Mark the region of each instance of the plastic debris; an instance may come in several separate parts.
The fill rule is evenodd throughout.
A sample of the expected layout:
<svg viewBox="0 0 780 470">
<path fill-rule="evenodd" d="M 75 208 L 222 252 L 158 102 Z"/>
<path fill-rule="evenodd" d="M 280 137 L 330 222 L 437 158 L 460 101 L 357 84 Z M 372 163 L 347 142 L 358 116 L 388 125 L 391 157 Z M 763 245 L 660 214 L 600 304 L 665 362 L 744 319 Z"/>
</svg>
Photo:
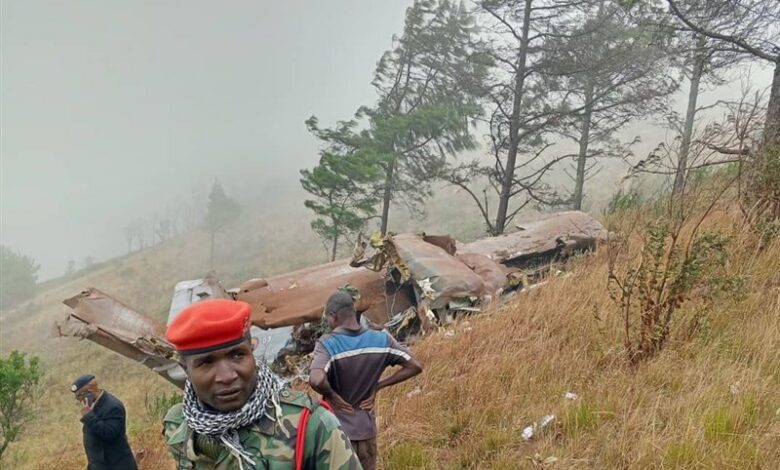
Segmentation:
<svg viewBox="0 0 780 470">
<path fill-rule="evenodd" d="M 530 425 L 523 429 L 521 436 L 524 441 L 528 441 L 532 439 L 536 434 L 547 426 L 555 420 L 555 415 L 549 414 L 544 416 L 541 420 Z"/>
<path fill-rule="evenodd" d="M 452 331 L 449 331 L 445 332 L 444 336 L 449 338 L 454 337 L 455 337 L 455 333 Z"/>
<path fill-rule="evenodd" d="M 422 389 L 419 387 L 418 387 L 407 393 L 407 398 L 411 398 L 422 393 Z"/>
<path fill-rule="evenodd" d="M 734 395 L 738 395 L 740 392 L 740 383 L 738 382 L 734 382 L 736 383 L 731 384 L 729 388 L 731 394 Z"/>
<path fill-rule="evenodd" d="M 573 401 L 578 399 L 580 397 L 575 393 L 571 392 L 567 392 L 564 394 L 564 398 L 568 401 Z"/>
</svg>

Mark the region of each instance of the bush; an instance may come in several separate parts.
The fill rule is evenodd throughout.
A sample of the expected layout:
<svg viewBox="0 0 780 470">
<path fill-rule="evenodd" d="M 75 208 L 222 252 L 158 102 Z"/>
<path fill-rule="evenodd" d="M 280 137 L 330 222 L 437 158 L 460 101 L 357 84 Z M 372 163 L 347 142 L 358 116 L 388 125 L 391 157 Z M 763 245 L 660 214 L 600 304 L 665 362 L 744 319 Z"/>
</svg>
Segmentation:
<svg viewBox="0 0 780 470">
<path fill-rule="evenodd" d="M 147 415 L 152 421 L 161 421 L 169 409 L 174 405 L 182 402 L 182 394 L 180 393 L 174 392 L 169 395 L 164 392 L 163 393 L 150 397 L 148 393 L 144 396 L 144 403 Z"/>
<path fill-rule="evenodd" d="M 624 326 L 624 342 L 629 363 L 633 368 L 644 360 L 652 357 L 663 348 L 669 337 L 674 314 L 692 291 L 706 282 L 706 275 L 715 266 L 725 264 L 728 238 L 720 234 L 707 232 L 683 234 L 683 224 L 672 226 L 662 220 L 645 226 L 642 234 L 643 246 L 637 260 L 623 273 L 618 273 L 617 258 L 614 252 L 610 261 L 609 286 L 611 299 L 620 307 Z"/>
<path fill-rule="evenodd" d="M 7 358 L 0 358 L 0 460 L 9 444 L 17 439 L 24 425 L 30 419 L 32 414 L 30 408 L 35 395 L 34 390 L 40 379 L 42 374 L 39 363 L 39 359 L 35 356 L 26 361 L 25 353 L 13 350 Z"/>
</svg>

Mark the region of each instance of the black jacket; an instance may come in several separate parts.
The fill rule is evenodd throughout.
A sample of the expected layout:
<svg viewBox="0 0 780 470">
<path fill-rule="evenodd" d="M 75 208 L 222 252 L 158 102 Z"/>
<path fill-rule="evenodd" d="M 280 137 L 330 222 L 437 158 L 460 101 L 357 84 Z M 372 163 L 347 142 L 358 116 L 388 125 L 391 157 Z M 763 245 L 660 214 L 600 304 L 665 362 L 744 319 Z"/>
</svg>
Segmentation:
<svg viewBox="0 0 780 470">
<path fill-rule="evenodd" d="M 88 463 L 87 470 L 137 470 L 137 466 L 126 437 L 126 412 L 121 401 L 109 393 L 104 391 L 92 410 L 81 418 L 83 424 L 83 440 Z"/>
</svg>

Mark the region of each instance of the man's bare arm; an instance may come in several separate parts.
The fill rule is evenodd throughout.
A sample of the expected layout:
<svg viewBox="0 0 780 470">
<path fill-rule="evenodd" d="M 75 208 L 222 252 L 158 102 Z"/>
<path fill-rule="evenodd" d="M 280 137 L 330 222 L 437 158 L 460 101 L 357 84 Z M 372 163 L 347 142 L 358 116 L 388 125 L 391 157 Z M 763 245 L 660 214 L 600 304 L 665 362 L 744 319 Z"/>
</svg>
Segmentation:
<svg viewBox="0 0 780 470">
<path fill-rule="evenodd" d="M 422 365 L 413 357 L 401 365 L 401 369 L 385 379 L 379 381 L 377 391 L 382 389 L 405 381 L 421 373 L 423 369 Z"/>
</svg>

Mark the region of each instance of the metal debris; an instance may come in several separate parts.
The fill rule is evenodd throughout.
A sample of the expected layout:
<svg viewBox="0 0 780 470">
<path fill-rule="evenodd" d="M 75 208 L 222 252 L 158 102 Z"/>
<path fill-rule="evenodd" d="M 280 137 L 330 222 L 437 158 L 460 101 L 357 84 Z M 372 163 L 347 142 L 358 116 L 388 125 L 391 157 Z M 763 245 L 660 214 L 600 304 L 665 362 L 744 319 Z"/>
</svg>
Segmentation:
<svg viewBox="0 0 780 470">
<path fill-rule="evenodd" d="M 96 289 L 91 288 L 73 297 L 67 299 L 63 302 L 73 310 L 65 319 L 55 324 L 55 335 L 87 339 L 144 365 L 176 385 L 181 386 L 184 374 L 176 359 L 176 353 L 172 346 L 164 340 L 165 325 L 137 311 Z"/>
<path fill-rule="evenodd" d="M 203 279 L 179 282 L 174 290 L 168 320 L 172 320 L 184 307 L 204 298 L 232 298 L 248 302 L 252 308 L 252 335 L 259 341 L 258 355 L 267 361 L 275 361 L 296 376 L 308 374 L 293 358 L 307 355 L 323 330 L 320 323 L 324 306 L 329 295 L 337 289 L 345 289 L 353 295 L 361 323 L 377 328 L 385 328 L 401 340 L 408 336 L 435 330 L 462 315 L 476 314 L 498 299 L 542 285 L 549 272 L 550 261 L 565 258 L 579 251 L 594 249 L 607 234 L 600 222 L 581 212 L 571 211 L 544 216 L 537 220 L 522 224 L 517 232 L 463 244 L 446 235 L 406 234 L 383 236 L 376 232 L 367 243 L 359 238 L 353 259 L 337 261 L 267 278 L 250 279 L 234 289 L 225 289 L 211 273 Z M 184 378 L 172 347 L 164 341 L 165 325 L 132 309 L 95 288 L 63 301 L 74 311 L 56 326 L 58 335 L 86 338 L 145 365 L 180 386 Z"/>
</svg>

